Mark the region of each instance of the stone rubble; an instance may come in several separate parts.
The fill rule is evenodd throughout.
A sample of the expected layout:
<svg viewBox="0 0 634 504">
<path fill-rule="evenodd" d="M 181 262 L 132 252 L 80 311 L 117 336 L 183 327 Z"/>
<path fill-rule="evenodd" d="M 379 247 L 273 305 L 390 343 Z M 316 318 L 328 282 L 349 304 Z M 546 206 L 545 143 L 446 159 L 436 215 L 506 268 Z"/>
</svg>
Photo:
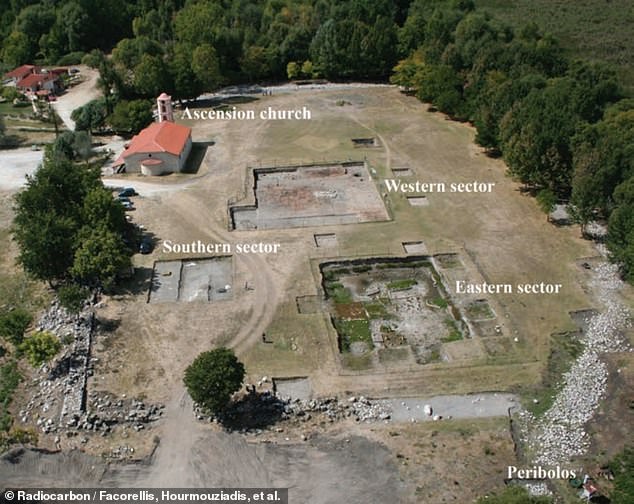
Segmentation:
<svg viewBox="0 0 634 504">
<path fill-rule="evenodd" d="M 330 397 L 306 400 L 276 397 L 267 390 L 250 401 L 248 406 L 242 405 L 238 414 L 235 413 L 226 418 L 235 419 L 237 415 L 244 415 L 248 418 L 256 416 L 266 425 L 277 432 L 284 432 L 284 427 L 279 425 L 278 421 L 290 421 L 305 422 L 322 415 L 330 423 L 350 418 L 357 422 L 364 422 L 368 423 L 380 421 L 389 422 L 391 418 L 391 407 L 387 401 L 367 399 L 363 396 L 351 397 L 347 400 Z M 211 422 L 224 419 L 211 417 L 198 405 L 194 404 L 194 414 L 198 420 Z M 266 428 L 240 428 L 241 433 L 260 435 Z M 267 417 L 274 421 L 266 422 Z"/>
<path fill-rule="evenodd" d="M 592 284 L 604 309 L 587 320 L 587 329 L 582 338 L 584 350 L 562 379 L 562 386 L 549 410 L 538 421 L 527 412 L 519 412 L 525 426 L 524 436 L 528 447 L 536 456 L 533 463 L 544 466 L 566 465 L 574 456 L 582 455 L 588 449 L 590 440 L 584 426 L 593 416 L 606 392 L 608 376 L 608 369 L 600 356 L 606 353 L 633 351 L 624 337 L 624 331 L 631 326 L 630 314 L 627 308 L 620 303 L 617 293 L 624 285 L 619 278 L 617 266 L 604 262 L 593 267 L 595 275 Z"/>
<path fill-rule="evenodd" d="M 387 402 L 379 400 L 372 400 L 368 399 L 363 396 L 351 397 L 347 401 L 341 401 L 335 397 L 306 400 L 295 399 L 287 401 L 284 411 L 286 415 L 290 416 L 300 417 L 312 412 L 317 413 L 322 413 L 331 421 L 341 420 L 345 418 L 352 418 L 358 422 L 365 422 L 386 421 L 391 419 L 391 409 Z"/>
<path fill-rule="evenodd" d="M 55 300 L 37 323 L 36 328 L 40 331 L 48 331 L 58 336 L 64 345 L 61 353 L 50 363 L 42 365 L 36 372 L 33 381 L 35 391 L 24 409 L 19 412 L 19 418 L 23 424 L 33 420 L 36 426 L 45 434 L 65 432 L 68 437 L 78 436 L 79 431 L 99 432 L 104 437 L 118 424 L 127 425 L 138 431 L 145 428 L 146 424 L 158 420 L 163 412 L 163 405 L 150 405 L 134 399 L 117 399 L 107 392 L 87 394 L 87 379 L 92 375 L 95 359 L 91 359 L 90 353 L 95 322 L 93 310 L 88 303 L 78 315 L 70 314 Z"/>
</svg>

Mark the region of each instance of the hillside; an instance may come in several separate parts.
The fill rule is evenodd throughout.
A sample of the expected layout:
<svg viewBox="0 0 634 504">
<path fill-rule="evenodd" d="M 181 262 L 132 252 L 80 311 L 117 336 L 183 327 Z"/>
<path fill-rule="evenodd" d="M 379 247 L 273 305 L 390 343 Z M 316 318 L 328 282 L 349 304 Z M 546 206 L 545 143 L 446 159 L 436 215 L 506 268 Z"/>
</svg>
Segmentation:
<svg viewBox="0 0 634 504">
<path fill-rule="evenodd" d="M 516 27 L 522 27 L 528 20 L 533 21 L 544 31 L 556 37 L 571 56 L 592 61 L 607 61 L 617 66 L 623 83 L 631 93 L 634 92 L 634 33 L 631 26 L 634 21 L 634 4 L 627 0 L 476 0 L 476 5 Z"/>
</svg>

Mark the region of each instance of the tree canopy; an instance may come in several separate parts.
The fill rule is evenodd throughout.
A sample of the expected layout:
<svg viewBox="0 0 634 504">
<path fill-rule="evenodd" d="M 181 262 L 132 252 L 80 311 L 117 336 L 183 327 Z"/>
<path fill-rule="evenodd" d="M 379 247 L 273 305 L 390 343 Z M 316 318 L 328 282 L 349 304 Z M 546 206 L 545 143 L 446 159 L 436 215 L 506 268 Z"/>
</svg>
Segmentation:
<svg viewBox="0 0 634 504">
<path fill-rule="evenodd" d="M 76 164 L 52 148 L 48 148 L 43 163 L 33 175 L 28 177 L 25 189 L 15 196 L 15 216 L 13 226 L 13 236 L 19 247 L 18 260 L 28 274 L 37 279 L 56 282 L 72 279 L 92 287 L 111 287 L 118 271 L 129 265 L 129 253 L 123 242 L 123 232 L 127 224 L 122 207 L 103 186 L 96 167 Z"/>
<path fill-rule="evenodd" d="M 200 354 L 185 371 L 184 382 L 193 400 L 214 413 L 218 413 L 227 406 L 233 393 L 239 390 L 244 379 L 245 371 L 243 364 L 239 362 L 232 350 L 225 348 L 219 348 Z"/>
</svg>

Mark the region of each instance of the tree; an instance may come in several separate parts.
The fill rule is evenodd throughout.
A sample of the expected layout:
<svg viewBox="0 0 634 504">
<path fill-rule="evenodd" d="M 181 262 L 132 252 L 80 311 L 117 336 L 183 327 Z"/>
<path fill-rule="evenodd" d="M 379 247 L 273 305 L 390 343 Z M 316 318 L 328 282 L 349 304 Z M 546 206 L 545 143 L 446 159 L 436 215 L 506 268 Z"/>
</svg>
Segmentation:
<svg viewBox="0 0 634 504">
<path fill-rule="evenodd" d="M 223 19 L 222 7 L 216 3 L 209 0 L 202 0 L 197 2 L 188 2 L 186 6 L 178 12 L 174 20 L 174 30 L 177 41 L 190 43 L 193 47 L 206 43 L 214 44 L 215 40 L 215 29 Z"/>
<path fill-rule="evenodd" d="M 81 221 L 85 228 L 94 229 L 102 227 L 122 236 L 127 226 L 127 222 L 125 216 L 125 211 L 122 205 L 112 197 L 111 191 L 102 186 L 97 186 L 89 191 L 83 201 L 83 206 L 81 210 Z"/>
<path fill-rule="evenodd" d="M 59 287 L 57 290 L 57 296 L 61 305 L 69 312 L 75 314 L 80 312 L 88 295 L 88 290 L 84 287 L 78 285 L 74 283 L 69 283 Z"/>
<path fill-rule="evenodd" d="M 184 382 L 193 400 L 207 408 L 214 413 L 220 412 L 229 402 L 233 393 L 239 390 L 244 379 L 245 371 L 243 364 L 239 362 L 232 350 L 225 348 L 218 348 L 200 354 L 185 371 Z"/>
<path fill-rule="evenodd" d="M 83 131 L 88 131 L 90 135 L 95 131 L 104 126 L 107 113 L 107 107 L 104 99 L 100 98 L 89 102 L 83 106 L 72 111 L 71 118 L 75 123 L 76 130 Z"/>
<path fill-rule="evenodd" d="M 427 65 L 421 70 L 419 87 L 417 95 L 421 100 L 431 102 L 440 110 L 450 115 L 455 115 L 459 110 L 462 99 L 462 81 L 453 68 L 447 65 Z"/>
<path fill-rule="evenodd" d="M 90 137 L 86 131 L 64 131 L 55 139 L 51 149 L 54 156 L 63 159 L 72 160 L 81 159 L 85 160 L 89 158 L 92 153 L 92 149 Z"/>
<path fill-rule="evenodd" d="M 292 80 L 297 78 L 300 74 L 300 69 L 301 71 L 300 65 L 296 62 L 291 61 L 287 65 L 287 76 L 289 80 Z"/>
<path fill-rule="evenodd" d="M 301 69 L 301 75 L 307 78 L 312 78 L 314 75 L 314 67 L 311 61 L 309 60 L 305 60 L 302 64 Z"/>
<path fill-rule="evenodd" d="M 22 343 L 25 331 L 32 321 L 32 317 L 30 313 L 23 309 L 17 308 L 1 316 L 0 317 L 0 336 L 17 347 Z"/>
<path fill-rule="evenodd" d="M 62 346 L 60 340 L 52 333 L 45 331 L 38 331 L 31 336 L 25 339 L 20 346 L 21 351 L 25 353 L 31 365 L 35 367 L 47 362 L 51 359 L 58 353 Z"/>
<path fill-rule="evenodd" d="M 32 177 L 27 177 L 26 189 L 17 194 L 13 230 L 14 238 L 20 248 L 18 260 L 29 275 L 42 280 L 68 283 L 71 278 L 83 285 L 108 289 L 112 287 L 118 274 L 130 265 L 130 251 L 125 245 L 122 238 L 127 225 L 123 208 L 102 185 L 98 168 L 77 165 L 64 156 L 55 154 L 52 148 L 48 148 L 42 165 Z"/>
<path fill-rule="evenodd" d="M 146 54 L 153 56 L 163 56 L 163 49 L 159 43 L 143 36 L 130 39 L 123 39 L 118 42 L 117 46 L 113 49 L 112 60 L 115 64 L 123 66 L 127 70 L 131 70 L 140 63 L 142 56 Z"/>
<path fill-rule="evenodd" d="M 27 274 L 37 279 L 48 281 L 53 286 L 53 281 L 63 279 L 72 263 L 74 244 L 73 236 L 76 231 L 76 222 L 69 217 L 39 211 L 30 215 L 16 216 L 14 232 L 14 237 L 20 248 L 18 259 Z"/>
<path fill-rule="evenodd" d="M 542 189 L 537 193 L 536 197 L 538 204 L 542 211 L 548 215 L 553 211 L 557 203 L 557 199 L 555 194 L 549 189 Z"/>
<path fill-rule="evenodd" d="M 15 67 L 28 62 L 34 56 L 31 51 L 31 43 L 26 34 L 18 31 L 13 31 L 3 43 L 2 60 L 12 67 Z"/>
<path fill-rule="evenodd" d="M 253 82 L 254 81 L 267 75 L 269 69 L 266 58 L 266 51 L 264 47 L 254 45 L 247 49 L 240 61 L 241 69 L 247 77 L 249 81 Z"/>
<path fill-rule="evenodd" d="M 193 50 L 191 65 L 193 71 L 203 91 L 209 92 L 217 88 L 222 82 L 222 77 L 220 69 L 219 60 L 215 48 L 209 44 L 201 44 Z"/>
<path fill-rule="evenodd" d="M 79 242 L 70 272 L 74 279 L 84 285 L 103 288 L 107 290 L 111 289 L 115 282 L 117 275 L 130 266 L 130 260 L 128 252 L 121 236 L 110 230 L 103 225 L 96 228 L 84 227 L 79 234 Z"/>
<path fill-rule="evenodd" d="M 543 496 L 531 496 L 525 488 L 518 486 L 509 486 L 502 492 L 495 495 L 479 498 L 476 504 L 551 504 L 553 500 L 549 497 Z"/>
<path fill-rule="evenodd" d="M 571 103 L 570 99 L 574 84 L 569 78 L 552 79 L 546 88 L 533 90 L 522 100 L 514 105 L 505 116 L 500 125 L 500 137 L 502 150 L 510 172 L 526 184 L 539 188 L 548 188 L 558 196 L 565 199 L 570 193 L 572 173 L 572 155 L 571 140 L 579 119 Z"/>
<path fill-rule="evenodd" d="M 169 62 L 169 69 L 173 84 L 173 89 L 172 96 L 177 100 L 197 98 L 201 93 L 203 88 L 200 81 L 197 77 L 193 68 L 193 50 L 189 43 L 177 43 L 174 47 Z"/>
<path fill-rule="evenodd" d="M 166 66 L 161 57 L 143 54 L 138 65 L 134 69 L 134 85 L 135 89 L 140 95 L 150 97 L 156 97 L 162 92 L 171 88 L 169 76 Z"/>
<path fill-rule="evenodd" d="M 624 278 L 630 281 L 634 281 L 634 177 L 632 177 L 617 187 L 614 193 L 614 198 L 616 207 L 612 212 L 609 219 L 607 243 L 613 261 L 619 263 L 621 266 Z"/>
<path fill-rule="evenodd" d="M 107 117 L 107 121 L 114 131 L 118 133 L 136 134 L 151 123 L 153 119 L 151 103 L 147 100 L 121 100 L 116 105 L 111 115 Z"/>
<path fill-rule="evenodd" d="M 625 99 L 621 105 L 607 109 L 604 120 L 592 125 L 587 125 L 580 129 L 573 139 L 573 166 L 574 170 L 571 202 L 575 208 L 579 223 L 583 225 L 593 218 L 596 212 L 607 218 L 614 207 L 613 193 L 616 187 L 634 173 L 634 105 Z"/>
</svg>

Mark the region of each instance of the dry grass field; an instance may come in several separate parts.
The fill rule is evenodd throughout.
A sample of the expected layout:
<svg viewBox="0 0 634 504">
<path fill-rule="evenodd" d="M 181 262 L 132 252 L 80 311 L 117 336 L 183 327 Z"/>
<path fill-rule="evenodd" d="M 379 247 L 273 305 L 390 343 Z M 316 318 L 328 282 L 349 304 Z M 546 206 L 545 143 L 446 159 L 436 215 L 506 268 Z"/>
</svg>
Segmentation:
<svg viewBox="0 0 634 504">
<path fill-rule="evenodd" d="M 177 385 L 183 369 L 197 353 L 220 342 L 235 347 L 252 377 L 310 375 L 318 394 L 357 390 L 381 396 L 382 391 L 405 394 L 409 391 L 458 392 L 511 389 L 539 381 L 551 333 L 573 329 L 568 311 L 591 307 L 593 302 L 584 292 L 576 259 L 594 254 L 591 244 L 580 239 L 577 228 L 557 228 L 547 223 L 533 199 L 520 193 L 518 184 L 506 177 L 504 164 L 483 154 L 473 143 L 473 129 L 427 111 L 426 106 L 392 88 L 368 88 L 364 90 L 300 92 L 262 98 L 239 106 L 257 111 L 265 107 L 289 108 L 309 107 L 313 118 L 309 121 L 183 121 L 194 128 L 193 140 L 211 142 L 194 184 L 181 176 L 161 177 L 161 186 L 174 182 L 173 190 L 139 196 L 134 219 L 161 239 L 183 244 L 196 240 L 217 243 L 280 243 L 278 254 L 234 254 L 234 293 L 230 300 L 210 304 L 147 305 L 144 289 L 154 260 L 178 258 L 175 254 L 163 254 L 160 242 L 152 256 L 138 256 L 138 292 L 122 294 L 106 302 L 121 320 L 120 328 L 103 339 L 105 347 L 121 345 L 120 364 L 110 358 L 107 367 L 118 369 L 113 383 L 106 386 L 128 388 L 138 381 L 141 389 L 157 380 Z M 552 282 L 564 285 L 559 295 L 486 295 L 502 326 L 504 337 L 478 342 L 458 342 L 452 352 L 463 357 L 453 362 L 409 367 L 406 373 L 380 369 L 366 371 L 364 377 L 343 365 L 334 344 L 336 337 L 325 312 L 298 314 L 296 297 L 321 296 L 319 264 L 328 258 L 404 256 L 403 242 L 422 240 L 431 254 L 456 252 L 464 266 L 464 278 L 497 283 Z M 429 206 L 411 207 L 403 194 L 391 193 L 384 199 L 393 220 L 383 222 L 271 230 L 229 231 L 227 202 L 245 199 L 248 167 L 366 158 L 379 192 L 385 193 L 382 178 L 393 178 L 391 167 L 408 166 L 412 173 L 406 180 L 426 182 L 496 182 L 491 194 L 428 193 Z M 315 247 L 314 233 L 335 233 L 336 247 Z M 376 137 L 381 147 L 355 148 L 350 138 Z M 135 361 L 139 352 L 152 357 L 141 363 Z M 133 183 L 136 177 L 124 177 L 120 184 Z M 265 331 L 273 344 L 260 341 Z M 460 278 L 461 272 L 451 271 L 451 278 Z"/>
<path fill-rule="evenodd" d="M 586 287 L 587 279 L 577 260 L 597 254 L 575 227 L 554 228 L 517 183 L 507 177 L 502 160 L 488 158 L 473 142 L 474 129 L 427 110 L 427 106 L 391 87 L 362 87 L 345 90 L 305 90 L 262 97 L 238 105 L 240 109 L 299 108 L 305 106 L 313 112 L 311 121 L 180 121 L 193 128 L 193 141 L 208 143 L 200 169 L 192 175 L 170 175 L 153 180 L 133 175 L 121 176 L 117 185 L 138 185 L 133 218 L 159 240 L 152 255 L 135 255 L 136 274 L 115 295 L 105 297 L 95 314 L 102 323 L 93 348 L 97 360 L 89 389 L 168 403 L 167 421 L 152 429 L 165 441 L 152 477 L 158 481 L 198 447 L 196 435 L 209 435 L 209 430 L 197 425 L 181 401 L 183 369 L 201 352 L 219 345 L 231 346 L 246 365 L 248 384 L 266 377 L 309 377 L 314 395 L 364 394 L 371 397 L 398 397 L 530 389 L 540 384 L 550 350 L 551 334 L 575 329 L 568 312 L 593 307 L 596 301 Z M 337 335 L 322 304 L 320 264 L 333 259 L 405 257 L 404 243 L 421 241 L 430 254 L 456 254 L 439 269 L 451 295 L 466 303 L 484 297 L 496 316 L 499 334 L 447 343 L 449 362 L 437 361 L 423 365 L 401 360 L 397 351 L 377 363 L 342 356 L 337 349 Z M 506 419 L 499 419 L 369 428 L 342 425 L 334 428 L 333 437 L 357 433 L 386 446 L 409 492 L 409 502 L 420 502 L 435 494 L 461 503 L 501 485 L 504 468 L 514 460 Z M 254 167 L 366 159 L 375 186 L 390 216 L 390 221 L 278 229 L 230 230 L 228 205 L 254 198 L 248 171 Z M 203 242 L 236 244 L 280 243 L 278 254 L 233 254 L 232 295 L 227 299 L 209 302 L 147 303 L 154 261 L 184 259 L 193 256 L 163 252 L 162 241 L 177 243 Z M 411 206 L 405 194 L 387 193 L 383 179 L 396 178 L 391 168 L 410 168 L 403 181 L 458 183 L 475 181 L 496 183 L 491 193 L 427 193 L 427 206 Z M 549 295 L 491 294 L 461 298 L 453 291 L 456 279 L 465 281 L 510 284 L 547 282 L 562 284 L 561 293 Z M 100 454 L 121 440 L 108 438 L 89 441 L 82 449 Z M 355 147 L 351 138 L 375 138 L 377 146 Z M 314 234 L 335 234 L 324 246 L 317 246 Z M 299 314 L 299 298 L 310 308 Z M 11 215 L 5 208 L 2 219 L 5 227 Z"/>
</svg>

